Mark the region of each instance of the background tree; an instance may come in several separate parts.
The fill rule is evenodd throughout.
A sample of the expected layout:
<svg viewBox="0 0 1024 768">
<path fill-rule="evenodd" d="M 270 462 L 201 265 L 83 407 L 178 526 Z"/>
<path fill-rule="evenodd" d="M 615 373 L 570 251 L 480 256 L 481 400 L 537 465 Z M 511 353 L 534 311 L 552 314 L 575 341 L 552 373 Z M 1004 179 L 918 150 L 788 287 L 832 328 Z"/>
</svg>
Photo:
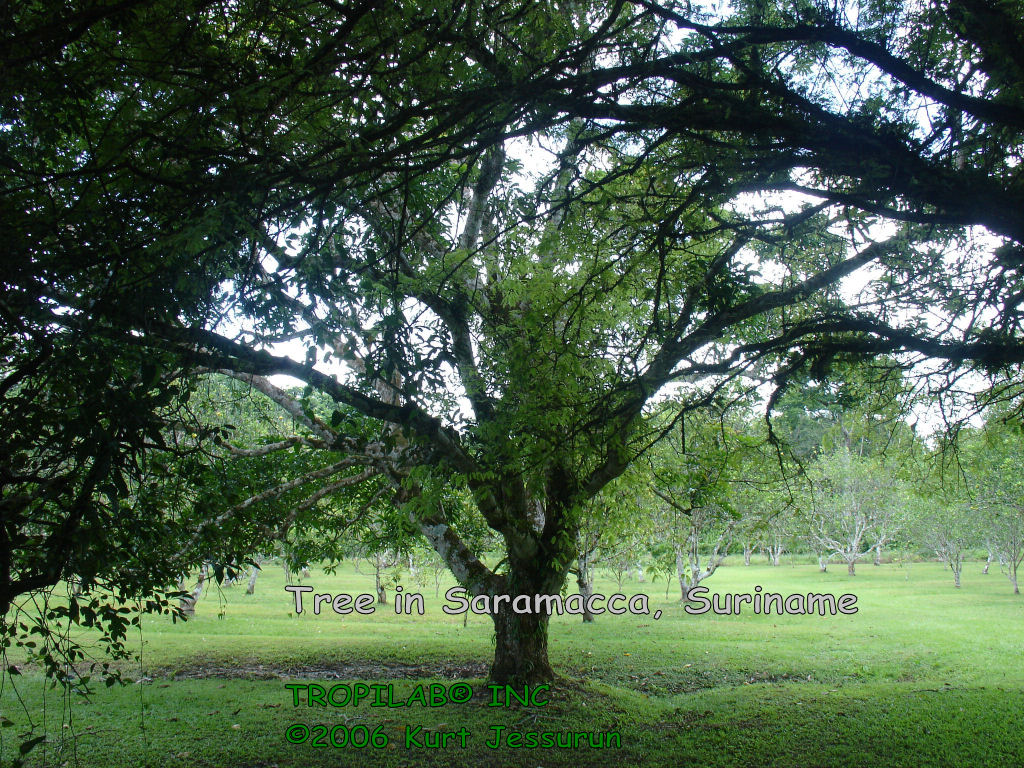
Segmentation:
<svg viewBox="0 0 1024 768">
<path fill-rule="evenodd" d="M 938 506 L 930 502 L 922 520 L 924 528 L 920 533 L 920 541 L 934 551 L 936 555 L 951 571 L 956 589 L 961 586 L 961 576 L 964 560 L 978 540 L 978 527 L 979 521 L 978 510 L 965 500 L 950 500 Z"/>
<path fill-rule="evenodd" d="M 961 576 L 965 559 L 969 557 L 971 549 L 983 544 L 987 522 L 965 478 L 963 465 L 950 459 L 956 444 L 940 439 L 934 449 L 922 455 L 912 471 L 915 478 L 913 490 L 906 498 L 906 533 L 911 541 L 932 552 L 951 570 L 955 588 L 961 587 Z"/>
<path fill-rule="evenodd" d="M 765 419 L 754 412 L 744 414 L 742 430 L 749 444 L 740 453 L 732 482 L 735 507 L 741 512 L 738 537 L 743 543 L 744 564 L 749 565 L 752 552 L 755 547 L 762 551 L 772 565 L 778 566 L 783 552 L 793 548 L 798 528 L 794 519 L 795 505 L 795 487 L 800 468 L 799 462 L 792 460 L 804 453 L 807 440 L 797 439 L 784 419 L 792 413 L 785 410 L 783 419 L 773 418 L 777 443 L 773 444 L 767 437 Z"/>
<path fill-rule="evenodd" d="M 579 593 L 586 598 L 593 594 L 593 581 L 596 568 L 602 566 L 611 570 L 616 580 L 618 591 L 622 592 L 622 580 L 629 570 L 640 567 L 645 552 L 644 539 L 652 531 L 653 518 L 648 505 L 649 495 L 644 493 L 648 477 L 640 470 L 627 472 L 608 485 L 581 509 L 577 529 L 576 579 Z M 588 623 L 594 621 L 594 616 L 585 609 L 581 619 Z"/>
<path fill-rule="evenodd" d="M 672 545 L 682 601 L 688 601 L 690 591 L 712 575 L 726 557 L 741 520 L 741 514 L 735 505 L 734 483 L 747 445 L 734 420 L 714 419 L 703 414 L 680 418 L 678 434 L 665 437 L 650 457 L 650 492 L 663 503 L 657 513 L 659 536 Z"/>
<path fill-rule="evenodd" d="M 785 502 L 780 508 L 775 504 L 776 509 L 765 516 L 765 521 L 760 528 L 759 542 L 771 565 L 776 566 L 780 565 L 781 556 L 790 545 L 790 540 L 792 536 L 792 526 L 791 511 Z"/>
<path fill-rule="evenodd" d="M 809 486 L 806 512 L 811 536 L 816 545 L 847 564 L 849 576 L 855 575 L 855 563 L 870 554 L 895 527 L 900 503 L 899 489 L 889 469 L 877 459 L 859 456 L 842 447 L 818 459 L 809 472 Z"/>
<path fill-rule="evenodd" d="M 965 434 L 966 454 L 966 471 L 972 494 L 977 503 L 984 511 L 986 541 L 998 559 L 1016 594 L 1020 593 L 1017 576 L 1019 567 L 1024 560 L 1024 488 L 1018 470 L 1024 457 L 1021 447 L 1020 425 L 1005 412 L 992 414 L 981 434 Z"/>
</svg>

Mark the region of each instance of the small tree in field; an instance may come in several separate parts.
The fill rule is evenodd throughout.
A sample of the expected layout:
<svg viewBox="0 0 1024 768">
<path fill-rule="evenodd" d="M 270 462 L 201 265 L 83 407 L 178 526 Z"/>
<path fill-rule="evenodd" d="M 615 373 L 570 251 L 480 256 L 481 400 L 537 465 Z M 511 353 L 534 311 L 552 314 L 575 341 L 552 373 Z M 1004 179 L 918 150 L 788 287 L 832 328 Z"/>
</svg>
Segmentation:
<svg viewBox="0 0 1024 768">
<path fill-rule="evenodd" d="M 765 522 L 759 537 L 760 544 L 765 552 L 771 565 L 776 567 L 780 565 L 781 556 L 786 549 L 790 536 L 791 519 L 783 511 L 770 516 Z"/>
<path fill-rule="evenodd" d="M 648 479 L 635 469 L 619 477 L 581 509 L 577 533 L 577 555 L 575 573 L 579 593 L 586 599 L 593 593 L 593 581 L 596 568 L 601 567 L 611 570 L 616 580 L 618 590 L 622 591 L 622 582 L 626 574 L 643 560 L 645 550 L 644 541 L 652 526 L 649 495 L 644 495 L 644 484 Z M 583 622 L 593 622 L 595 617 L 584 608 Z"/>
<path fill-rule="evenodd" d="M 1012 586 L 1014 593 L 1019 595 L 1018 571 L 1024 561 L 1024 480 L 1021 475 L 1021 468 L 1024 464 L 1024 453 L 1020 425 L 1008 414 L 994 414 L 980 433 L 970 433 L 964 438 L 967 472 L 971 492 L 982 512 L 981 519 L 987 545 L 999 561 Z"/>
<path fill-rule="evenodd" d="M 731 419 L 714 420 L 702 416 L 682 419 L 678 434 L 665 439 L 650 458 L 650 492 L 661 503 L 656 515 L 658 535 L 672 545 L 681 601 L 688 601 L 690 591 L 712 575 L 724 560 L 739 529 L 741 515 L 734 505 L 735 495 L 733 484 L 750 441 L 742 436 L 742 425 Z"/>
<path fill-rule="evenodd" d="M 951 572 L 955 587 L 960 588 L 964 559 L 969 550 L 983 542 L 986 520 L 975 499 L 970 498 L 969 490 L 962 482 L 963 472 L 954 472 L 950 478 L 939 472 L 945 459 L 943 451 L 930 453 L 929 462 L 921 462 L 915 473 L 919 478 L 913 493 L 907 495 L 907 531 L 914 540 L 932 551 Z"/>
<path fill-rule="evenodd" d="M 935 552 L 936 556 L 951 570 L 955 588 L 960 588 L 964 557 L 979 540 L 979 526 L 984 524 L 978 509 L 967 500 L 951 500 L 941 503 L 917 502 L 926 504 L 926 511 L 919 512 L 916 527 L 920 541 Z"/>
<path fill-rule="evenodd" d="M 988 562 L 997 558 L 1001 571 L 1006 573 L 1015 594 L 1020 594 L 1018 571 L 1024 559 L 1024 481 L 1021 477 L 1021 468 L 1024 464 L 1024 447 L 1018 407 L 1009 402 L 990 415 L 982 429 L 963 429 L 957 436 L 958 466 L 968 483 L 963 495 L 970 510 L 970 519 L 963 524 L 972 528 L 972 543 L 983 544 L 989 552 L 983 573 L 988 571 Z"/>
<path fill-rule="evenodd" d="M 794 498 L 785 474 L 796 469 L 788 467 L 785 455 L 778 452 L 775 446 L 765 444 L 744 452 L 733 485 L 736 508 L 743 513 L 738 536 L 743 543 L 744 564 L 749 566 L 751 552 L 755 544 L 765 555 L 772 566 L 779 566 L 782 553 L 791 547 L 796 529 L 794 522 Z M 748 427 L 748 435 L 756 431 Z M 759 419 L 757 426 L 763 424 Z"/>
<path fill-rule="evenodd" d="M 819 459 L 808 474 L 810 487 L 805 502 L 805 512 L 810 535 L 816 546 L 847 564 L 849 576 L 855 575 L 855 562 L 866 557 L 878 546 L 884 532 L 892 532 L 899 502 L 896 482 L 887 468 L 878 460 L 853 455 L 848 449 L 843 448 Z"/>
<path fill-rule="evenodd" d="M 1001 565 L 1012 586 L 1014 594 L 1020 594 L 1018 579 L 1018 571 L 1024 560 L 1024 509 L 1004 506 L 992 510 L 989 519 L 989 528 L 992 532 L 992 541 L 999 557 Z"/>
</svg>

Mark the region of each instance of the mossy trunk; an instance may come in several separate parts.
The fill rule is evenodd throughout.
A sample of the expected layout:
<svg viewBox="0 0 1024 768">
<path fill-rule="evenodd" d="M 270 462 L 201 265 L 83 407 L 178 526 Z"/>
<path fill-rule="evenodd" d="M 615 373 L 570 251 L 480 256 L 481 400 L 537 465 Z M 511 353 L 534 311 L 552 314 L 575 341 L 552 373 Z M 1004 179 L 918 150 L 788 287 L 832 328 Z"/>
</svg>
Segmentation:
<svg viewBox="0 0 1024 768">
<path fill-rule="evenodd" d="M 494 658 L 489 679 L 498 684 L 532 685 L 551 681 L 555 675 L 548 657 L 548 616 L 535 614 L 515 614 L 506 602 L 499 612 L 491 615 L 494 622 L 496 642 Z"/>
<path fill-rule="evenodd" d="M 552 552 L 550 559 L 515 553 L 510 546 L 507 572 L 491 583 L 494 594 L 507 594 L 512 599 L 499 602 L 497 612 L 491 614 L 495 629 L 495 645 L 494 658 L 490 672 L 490 679 L 498 684 L 533 685 L 552 681 L 556 677 L 548 656 L 549 614 L 534 599 L 535 595 L 560 595 L 574 551 Z M 528 595 L 531 612 L 517 613 L 511 609 L 518 595 Z M 560 559 L 567 565 L 560 569 L 556 564 Z"/>
</svg>

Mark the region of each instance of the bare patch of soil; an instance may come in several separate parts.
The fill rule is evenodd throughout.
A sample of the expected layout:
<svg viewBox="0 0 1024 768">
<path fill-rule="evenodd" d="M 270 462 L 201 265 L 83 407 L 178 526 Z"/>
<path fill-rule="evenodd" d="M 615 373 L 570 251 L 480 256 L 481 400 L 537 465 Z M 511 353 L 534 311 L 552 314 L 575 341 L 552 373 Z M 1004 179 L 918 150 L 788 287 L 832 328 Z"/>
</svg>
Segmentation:
<svg viewBox="0 0 1024 768">
<path fill-rule="evenodd" d="M 408 664 L 354 660 L 335 664 L 308 664 L 286 665 L 264 664 L 230 664 L 202 663 L 166 671 L 166 675 L 177 680 L 190 679 L 276 679 L 347 680 L 382 680 L 435 678 L 460 680 L 487 677 L 488 665 L 480 662 L 457 663 L 451 662 Z"/>
</svg>

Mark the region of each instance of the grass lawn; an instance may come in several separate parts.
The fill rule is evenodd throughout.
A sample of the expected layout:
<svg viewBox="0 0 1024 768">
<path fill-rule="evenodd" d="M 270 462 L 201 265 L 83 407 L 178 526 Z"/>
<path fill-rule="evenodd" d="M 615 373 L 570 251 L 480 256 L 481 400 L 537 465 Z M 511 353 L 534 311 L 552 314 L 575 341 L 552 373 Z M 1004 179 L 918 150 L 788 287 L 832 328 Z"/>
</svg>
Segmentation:
<svg viewBox="0 0 1024 768">
<path fill-rule="evenodd" d="M 997 570 L 982 577 L 980 564 L 968 564 L 960 591 L 938 564 L 860 566 L 854 578 L 840 565 L 823 575 L 813 565 L 742 566 L 736 559 L 706 583 L 713 592 L 751 592 L 756 584 L 773 593 L 856 593 L 858 613 L 831 617 L 789 615 L 689 616 L 663 583 L 625 583 L 625 593 L 645 592 L 662 616 L 605 615 L 589 626 L 573 615 L 553 618 L 550 637 L 552 663 L 563 677 L 542 707 L 493 707 L 484 679 L 492 647 L 492 624 L 485 616 L 446 616 L 432 586 L 404 585 L 426 595 L 426 615 L 395 615 L 389 605 L 370 615 L 296 614 L 280 568 L 268 564 L 253 596 L 244 596 L 244 584 L 209 591 L 199 603 L 196 617 L 183 625 L 147 617 L 141 635 L 141 663 L 127 669 L 135 684 L 96 692 L 90 701 L 45 687 L 41 676 L 29 670 L 2 693 L 3 714 L 15 723 L 2 731 L 0 765 L 11 765 L 30 718 L 46 741 L 31 752 L 26 764 L 107 768 L 150 766 L 264 767 L 277 766 L 672 766 L 1024 766 L 1024 601 Z M 476 692 L 470 701 L 436 707 L 309 707 L 305 688 L 295 708 L 290 684 L 331 686 L 358 682 L 393 685 L 392 699 L 405 700 L 420 686 L 468 682 Z M 533 748 L 489 747 L 498 725 L 508 732 L 616 732 L 622 747 Z M 377 734 L 379 749 L 289 744 L 285 733 L 292 724 L 334 727 L 335 740 Z M 321 592 L 372 592 L 373 578 L 347 566 L 334 576 L 315 571 L 304 583 Z M 600 578 L 597 591 L 613 594 L 615 582 Z M 459 729 L 443 748 L 427 745 Z"/>
</svg>

